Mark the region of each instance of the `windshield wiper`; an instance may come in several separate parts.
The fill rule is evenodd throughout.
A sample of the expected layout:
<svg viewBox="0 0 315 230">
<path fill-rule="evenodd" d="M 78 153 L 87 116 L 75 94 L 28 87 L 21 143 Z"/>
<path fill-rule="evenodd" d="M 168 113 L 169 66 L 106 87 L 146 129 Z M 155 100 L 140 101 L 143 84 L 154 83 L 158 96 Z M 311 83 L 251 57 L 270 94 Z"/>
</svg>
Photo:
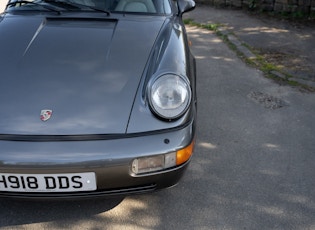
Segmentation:
<svg viewBox="0 0 315 230">
<path fill-rule="evenodd" d="M 52 0 L 41 0 L 44 2 L 48 3 L 52 4 L 51 3 L 61 6 L 61 7 L 69 9 L 70 8 L 81 9 L 85 8 L 105 13 L 109 16 L 111 12 L 103 9 L 96 8 L 92 6 L 81 4 L 70 1 Z"/>
<path fill-rule="evenodd" d="M 22 4 L 26 5 L 28 4 L 33 5 L 40 6 L 51 11 L 55 12 L 59 14 L 60 14 L 62 13 L 58 10 L 50 7 L 46 5 L 44 5 L 40 3 L 36 2 L 32 2 L 24 0 L 16 0 L 18 1 L 11 2 L 6 5 L 6 7 L 15 6 L 18 4 L 22 5 Z"/>
</svg>

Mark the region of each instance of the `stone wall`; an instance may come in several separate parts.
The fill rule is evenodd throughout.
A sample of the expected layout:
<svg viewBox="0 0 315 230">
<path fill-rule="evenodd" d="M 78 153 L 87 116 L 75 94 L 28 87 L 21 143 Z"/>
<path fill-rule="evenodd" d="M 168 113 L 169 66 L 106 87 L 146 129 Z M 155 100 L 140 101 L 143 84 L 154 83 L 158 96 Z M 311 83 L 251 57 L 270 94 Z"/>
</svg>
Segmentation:
<svg viewBox="0 0 315 230">
<path fill-rule="evenodd" d="M 226 6 L 230 7 L 247 8 L 247 9 L 265 11 L 281 13 L 286 15 L 290 15 L 294 17 L 308 17 L 315 18 L 315 0 L 195 0 L 197 4 L 200 3 L 207 4 L 215 6 L 226 7 Z"/>
</svg>

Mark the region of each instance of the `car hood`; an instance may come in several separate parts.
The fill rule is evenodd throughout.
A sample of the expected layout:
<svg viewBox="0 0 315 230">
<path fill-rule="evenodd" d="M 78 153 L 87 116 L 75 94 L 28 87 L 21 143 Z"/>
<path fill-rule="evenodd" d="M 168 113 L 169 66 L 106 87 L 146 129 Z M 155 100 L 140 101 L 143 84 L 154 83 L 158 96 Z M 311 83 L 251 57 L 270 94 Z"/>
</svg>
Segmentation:
<svg viewBox="0 0 315 230">
<path fill-rule="evenodd" d="M 31 18 L 13 15 L 2 18 L 0 22 L 0 60 L 1 66 L 0 89 L 0 134 L 51 135 L 110 134 L 125 133 L 137 90 L 152 48 L 164 21 L 163 17 L 147 17 L 125 16 L 120 19 L 112 19 L 62 18 L 51 18 L 36 16 Z M 45 122 L 40 119 L 41 110 L 52 110 L 52 117 Z"/>
</svg>

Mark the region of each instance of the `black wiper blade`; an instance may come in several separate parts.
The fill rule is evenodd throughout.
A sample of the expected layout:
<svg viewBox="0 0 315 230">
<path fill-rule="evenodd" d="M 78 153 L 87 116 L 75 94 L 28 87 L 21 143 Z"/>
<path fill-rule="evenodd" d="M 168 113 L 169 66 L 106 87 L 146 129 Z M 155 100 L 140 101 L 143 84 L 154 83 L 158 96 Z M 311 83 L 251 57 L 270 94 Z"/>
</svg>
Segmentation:
<svg viewBox="0 0 315 230">
<path fill-rule="evenodd" d="M 78 5 L 71 2 L 59 0 L 42 0 L 43 2 L 56 5 L 59 7 L 65 8 L 68 9 L 72 8 L 79 9 L 82 7 L 80 6 L 78 6 Z"/>
<path fill-rule="evenodd" d="M 6 7 L 15 6 L 19 4 L 22 5 L 26 5 L 28 4 L 33 5 L 40 6 L 51 11 L 55 12 L 59 14 L 62 13 L 59 10 L 52 8 L 46 5 L 44 5 L 40 3 L 36 2 L 32 2 L 24 0 L 16 0 L 18 1 L 11 2 L 6 5 Z"/>
<path fill-rule="evenodd" d="M 68 9 L 70 8 L 81 9 L 85 8 L 105 13 L 108 15 L 110 15 L 110 11 L 105 10 L 97 8 L 96 8 L 92 6 L 76 3 L 71 1 L 53 0 L 41 0 L 47 3 L 53 3 L 57 5 L 61 6 Z"/>
<path fill-rule="evenodd" d="M 110 11 L 102 9 L 97 8 L 90 6 L 85 6 L 89 8 L 89 9 L 93 9 L 92 10 L 101 12 L 105 13 L 109 16 L 110 15 Z"/>
</svg>

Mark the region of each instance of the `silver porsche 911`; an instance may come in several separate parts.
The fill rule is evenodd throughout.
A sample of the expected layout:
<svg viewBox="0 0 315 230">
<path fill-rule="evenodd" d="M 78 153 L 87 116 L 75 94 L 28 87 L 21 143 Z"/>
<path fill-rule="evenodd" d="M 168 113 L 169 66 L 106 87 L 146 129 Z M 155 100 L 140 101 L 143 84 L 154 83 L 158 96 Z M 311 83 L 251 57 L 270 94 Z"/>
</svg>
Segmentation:
<svg viewBox="0 0 315 230">
<path fill-rule="evenodd" d="M 189 49 L 186 32 L 182 20 L 182 14 L 196 7 L 193 0 L 16 0 L 10 0 L 0 18 L 0 196 L 30 198 L 76 198 L 131 194 L 149 192 L 175 185 L 182 176 L 190 161 L 193 151 L 196 119 L 195 60 Z"/>
</svg>

